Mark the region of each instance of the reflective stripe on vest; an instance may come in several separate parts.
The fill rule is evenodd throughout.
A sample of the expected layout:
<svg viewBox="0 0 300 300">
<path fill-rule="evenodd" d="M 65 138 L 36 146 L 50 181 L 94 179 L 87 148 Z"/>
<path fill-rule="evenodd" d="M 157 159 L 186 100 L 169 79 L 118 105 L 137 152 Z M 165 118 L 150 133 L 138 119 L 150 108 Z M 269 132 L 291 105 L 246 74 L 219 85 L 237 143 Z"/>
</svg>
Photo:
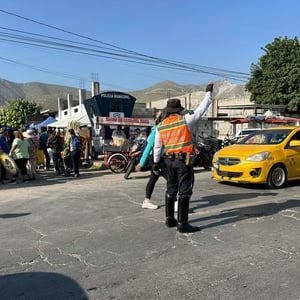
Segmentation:
<svg viewBox="0 0 300 300">
<path fill-rule="evenodd" d="M 193 144 L 190 132 L 188 128 L 184 117 L 177 114 L 169 116 L 162 121 L 157 127 L 159 131 L 162 141 L 165 147 L 165 153 L 168 154 L 174 152 L 174 153 L 185 152 L 193 152 Z"/>
</svg>

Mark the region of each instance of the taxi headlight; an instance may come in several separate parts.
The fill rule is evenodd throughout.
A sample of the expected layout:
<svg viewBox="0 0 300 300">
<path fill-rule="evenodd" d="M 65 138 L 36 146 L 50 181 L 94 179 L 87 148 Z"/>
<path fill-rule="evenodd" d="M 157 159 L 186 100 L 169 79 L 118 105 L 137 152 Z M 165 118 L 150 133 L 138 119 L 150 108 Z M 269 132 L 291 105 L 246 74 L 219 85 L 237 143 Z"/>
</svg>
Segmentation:
<svg viewBox="0 0 300 300">
<path fill-rule="evenodd" d="M 217 163 L 213 163 L 212 166 L 214 169 L 219 170 L 220 165 L 218 164 L 220 163 L 215 162 Z"/>
<path fill-rule="evenodd" d="M 217 170 L 219 169 L 218 157 L 217 153 L 219 152 L 215 152 L 213 156 L 212 163 L 212 167 Z"/>
<path fill-rule="evenodd" d="M 216 160 L 218 155 L 218 152 L 215 152 L 213 155 L 213 160 Z"/>
<path fill-rule="evenodd" d="M 257 162 L 258 162 L 266 160 L 270 153 L 271 152 L 265 151 L 267 152 L 262 152 L 251 155 L 246 158 L 246 161 Z"/>
</svg>

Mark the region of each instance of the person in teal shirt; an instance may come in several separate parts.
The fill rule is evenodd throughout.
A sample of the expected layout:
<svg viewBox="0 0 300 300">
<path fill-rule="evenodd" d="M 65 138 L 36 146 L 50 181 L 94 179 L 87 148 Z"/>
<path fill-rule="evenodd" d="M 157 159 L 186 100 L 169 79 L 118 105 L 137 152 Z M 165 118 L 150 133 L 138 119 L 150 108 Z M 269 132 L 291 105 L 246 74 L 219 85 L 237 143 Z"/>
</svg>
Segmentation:
<svg viewBox="0 0 300 300">
<path fill-rule="evenodd" d="M 162 148 L 161 154 L 160 171 L 155 171 L 151 170 L 150 178 L 146 186 L 145 194 L 145 198 L 142 205 L 142 208 L 147 209 L 157 209 L 158 205 L 151 203 L 151 197 L 156 183 L 161 175 L 166 179 L 166 173 L 164 164 L 163 159 L 164 150 Z M 152 127 L 151 132 L 147 140 L 147 144 L 145 148 L 138 164 L 136 167 L 136 171 L 140 171 L 147 164 L 148 160 L 151 167 L 153 163 L 153 149 L 157 124 L 161 123 L 162 117 L 162 111 L 159 111 L 156 116 L 155 121 L 155 126 Z"/>
</svg>

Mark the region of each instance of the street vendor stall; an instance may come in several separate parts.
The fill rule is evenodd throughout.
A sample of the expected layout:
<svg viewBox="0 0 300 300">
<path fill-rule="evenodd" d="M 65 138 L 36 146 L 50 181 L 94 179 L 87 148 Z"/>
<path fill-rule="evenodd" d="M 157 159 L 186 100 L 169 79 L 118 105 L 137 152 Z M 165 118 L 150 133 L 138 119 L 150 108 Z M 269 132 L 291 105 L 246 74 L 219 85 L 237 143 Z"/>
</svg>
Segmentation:
<svg viewBox="0 0 300 300">
<path fill-rule="evenodd" d="M 119 173 L 124 171 L 128 162 L 128 158 L 130 150 L 130 141 L 135 138 L 132 133 L 128 138 L 128 142 L 122 144 L 118 146 L 111 144 L 111 140 L 104 140 L 103 148 L 104 158 L 104 164 L 111 169 L 114 173 Z M 154 124 L 154 120 L 142 118 L 132 118 L 124 117 L 126 118 L 116 117 L 110 117 L 96 116 L 94 122 L 95 125 L 102 125 L 104 129 L 106 125 L 107 126 L 115 126 L 119 125 L 132 128 L 143 128 L 152 127 Z M 135 131 L 129 130 L 130 133 Z"/>
</svg>

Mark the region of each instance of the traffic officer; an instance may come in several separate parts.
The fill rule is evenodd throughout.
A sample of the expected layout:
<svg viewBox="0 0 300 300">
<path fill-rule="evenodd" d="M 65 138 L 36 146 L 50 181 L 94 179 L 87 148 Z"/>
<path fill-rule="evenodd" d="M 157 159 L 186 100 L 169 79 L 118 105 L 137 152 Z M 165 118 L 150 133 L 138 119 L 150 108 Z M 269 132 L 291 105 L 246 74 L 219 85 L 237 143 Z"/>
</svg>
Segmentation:
<svg viewBox="0 0 300 300">
<path fill-rule="evenodd" d="M 193 143 L 190 130 L 192 124 L 199 120 L 207 110 L 212 101 L 213 82 L 206 86 L 206 93 L 203 100 L 193 113 L 188 113 L 180 116 L 180 112 L 185 109 L 181 105 L 180 99 L 168 99 L 165 110 L 167 117 L 157 126 L 154 144 L 154 161 L 153 170 L 159 170 L 159 165 L 161 149 L 164 145 L 165 151 L 165 162 L 167 170 L 167 190 L 165 195 L 166 221 L 166 227 L 173 227 L 177 226 L 177 230 L 182 233 L 186 233 L 200 231 L 200 227 L 191 226 L 188 222 L 189 201 L 191 196 L 194 182 L 194 173 L 192 164 L 193 148 Z M 174 217 L 174 202 L 178 192 L 178 222 Z"/>
</svg>

